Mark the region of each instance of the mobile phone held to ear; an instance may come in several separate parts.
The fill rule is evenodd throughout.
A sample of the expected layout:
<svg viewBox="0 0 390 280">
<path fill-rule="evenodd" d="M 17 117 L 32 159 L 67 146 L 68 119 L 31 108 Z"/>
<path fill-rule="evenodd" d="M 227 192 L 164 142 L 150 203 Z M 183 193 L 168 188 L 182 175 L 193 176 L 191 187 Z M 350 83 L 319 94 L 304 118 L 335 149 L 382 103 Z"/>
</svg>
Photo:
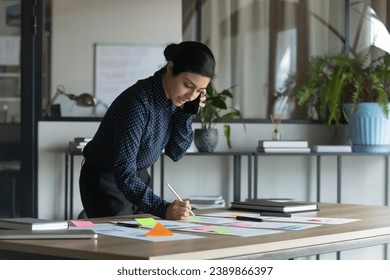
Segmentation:
<svg viewBox="0 0 390 280">
<path fill-rule="evenodd" d="M 199 113 L 200 106 L 199 106 L 201 95 L 200 93 L 197 98 L 192 101 L 187 101 L 189 102 L 184 103 L 183 107 L 183 111 L 190 114 L 195 114 Z"/>
</svg>

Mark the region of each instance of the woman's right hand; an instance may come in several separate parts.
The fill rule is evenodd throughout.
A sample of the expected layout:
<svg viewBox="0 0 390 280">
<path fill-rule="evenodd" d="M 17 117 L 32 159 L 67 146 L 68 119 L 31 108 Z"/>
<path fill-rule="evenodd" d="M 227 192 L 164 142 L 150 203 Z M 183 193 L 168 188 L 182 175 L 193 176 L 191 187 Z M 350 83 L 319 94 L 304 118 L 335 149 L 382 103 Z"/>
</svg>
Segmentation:
<svg viewBox="0 0 390 280">
<path fill-rule="evenodd" d="M 171 203 L 167 209 L 166 213 L 165 218 L 171 220 L 187 220 L 190 215 L 191 208 L 190 204 L 188 200 L 181 201 L 179 200 L 175 200 L 175 201 Z"/>
</svg>

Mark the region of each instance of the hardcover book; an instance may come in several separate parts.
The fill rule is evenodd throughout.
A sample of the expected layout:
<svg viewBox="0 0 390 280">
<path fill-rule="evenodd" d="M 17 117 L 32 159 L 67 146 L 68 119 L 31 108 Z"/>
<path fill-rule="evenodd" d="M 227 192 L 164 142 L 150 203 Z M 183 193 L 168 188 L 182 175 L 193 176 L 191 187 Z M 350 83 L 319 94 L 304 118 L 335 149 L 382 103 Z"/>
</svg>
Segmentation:
<svg viewBox="0 0 390 280">
<path fill-rule="evenodd" d="M 304 140 L 262 140 L 258 141 L 258 147 L 261 148 L 307 148 L 308 146 L 308 141 Z"/>
<path fill-rule="evenodd" d="M 231 202 L 231 210 L 247 210 L 259 212 L 265 211 L 274 212 L 293 213 L 313 211 L 319 211 L 317 202 L 311 202 L 291 200 L 266 199 L 265 199 L 249 199 L 243 202 Z"/>
<path fill-rule="evenodd" d="M 0 229 L 16 229 L 39 230 L 53 230 L 68 229 L 69 226 L 67 221 L 63 221 L 51 220 L 42 219 L 26 217 L 27 218 L 14 218 L 0 219 Z"/>
<path fill-rule="evenodd" d="M 268 153 L 310 153 L 311 151 L 312 150 L 308 147 L 305 148 L 301 147 L 302 148 L 297 147 L 293 147 L 287 148 L 289 147 L 284 147 L 276 148 L 278 147 L 272 148 L 263 148 L 259 147 L 258 150 L 259 152 Z"/>
<path fill-rule="evenodd" d="M 204 204 L 224 204 L 225 202 L 224 198 L 220 195 L 208 195 L 210 196 L 204 195 L 191 195 L 189 198 L 189 200 L 191 204 L 195 203 Z"/>
<path fill-rule="evenodd" d="M 313 146 L 313 152 L 325 153 L 329 153 L 336 152 L 334 153 L 341 152 L 352 152 L 352 149 L 350 145 L 317 145 Z"/>
<path fill-rule="evenodd" d="M 70 229 L 60 230 L 27 230 L 21 229 L 15 230 L 9 229 L 11 230 L 0 230 L 0 240 L 18 240 L 22 239 L 26 240 L 33 239 L 93 239 L 98 238 L 98 234 L 93 231 L 94 230 L 88 229 L 80 229 L 68 230 Z"/>
</svg>

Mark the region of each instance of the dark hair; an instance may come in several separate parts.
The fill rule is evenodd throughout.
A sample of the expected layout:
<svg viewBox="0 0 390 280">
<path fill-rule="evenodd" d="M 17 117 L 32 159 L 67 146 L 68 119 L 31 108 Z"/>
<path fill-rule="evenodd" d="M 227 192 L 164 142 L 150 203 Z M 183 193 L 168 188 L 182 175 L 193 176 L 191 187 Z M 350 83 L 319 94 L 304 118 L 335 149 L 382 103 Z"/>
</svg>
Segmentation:
<svg viewBox="0 0 390 280">
<path fill-rule="evenodd" d="M 198 74 L 213 79 L 215 76 L 215 60 L 213 54 L 209 48 L 205 45 L 199 42 L 195 41 L 187 41 L 177 44 L 171 44 L 166 47 L 164 51 L 164 55 L 167 61 L 173 61 L 173 71 L 174 76 L 183 72 L 190 72 Z"/>
</svg>

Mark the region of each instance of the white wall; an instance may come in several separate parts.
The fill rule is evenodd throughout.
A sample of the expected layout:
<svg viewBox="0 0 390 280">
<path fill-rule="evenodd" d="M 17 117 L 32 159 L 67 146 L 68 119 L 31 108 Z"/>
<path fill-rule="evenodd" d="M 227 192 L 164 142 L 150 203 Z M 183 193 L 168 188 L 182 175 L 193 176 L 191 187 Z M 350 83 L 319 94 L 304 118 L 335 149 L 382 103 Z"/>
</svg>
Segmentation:
<svg viewBox="0 0 390 280">
<path fill-rule="evenodd" d="M 146 45 L 165 45 L 172 42 L 180 42 L 182 37 L 181 25 L 181 0 L 166 0 L 162 1 L 150 0 L 82 0 L 53 0 L 53 6 L 52 35 L 51 96 L 54 96 L 58 85 L 63 85 L 67 93 L 73 93 L 77 95 L 84 92 L 93 93 L 94 85 L 94 47 L 95 43 Z M 74 106 L 67 97 L 61 96 L 54 101 L 61 104 L 62 116 L 91 116 L 93 109 Z M 160 22 L 161 26 L 156 27 L 155 22 Z"/>
</svg>

